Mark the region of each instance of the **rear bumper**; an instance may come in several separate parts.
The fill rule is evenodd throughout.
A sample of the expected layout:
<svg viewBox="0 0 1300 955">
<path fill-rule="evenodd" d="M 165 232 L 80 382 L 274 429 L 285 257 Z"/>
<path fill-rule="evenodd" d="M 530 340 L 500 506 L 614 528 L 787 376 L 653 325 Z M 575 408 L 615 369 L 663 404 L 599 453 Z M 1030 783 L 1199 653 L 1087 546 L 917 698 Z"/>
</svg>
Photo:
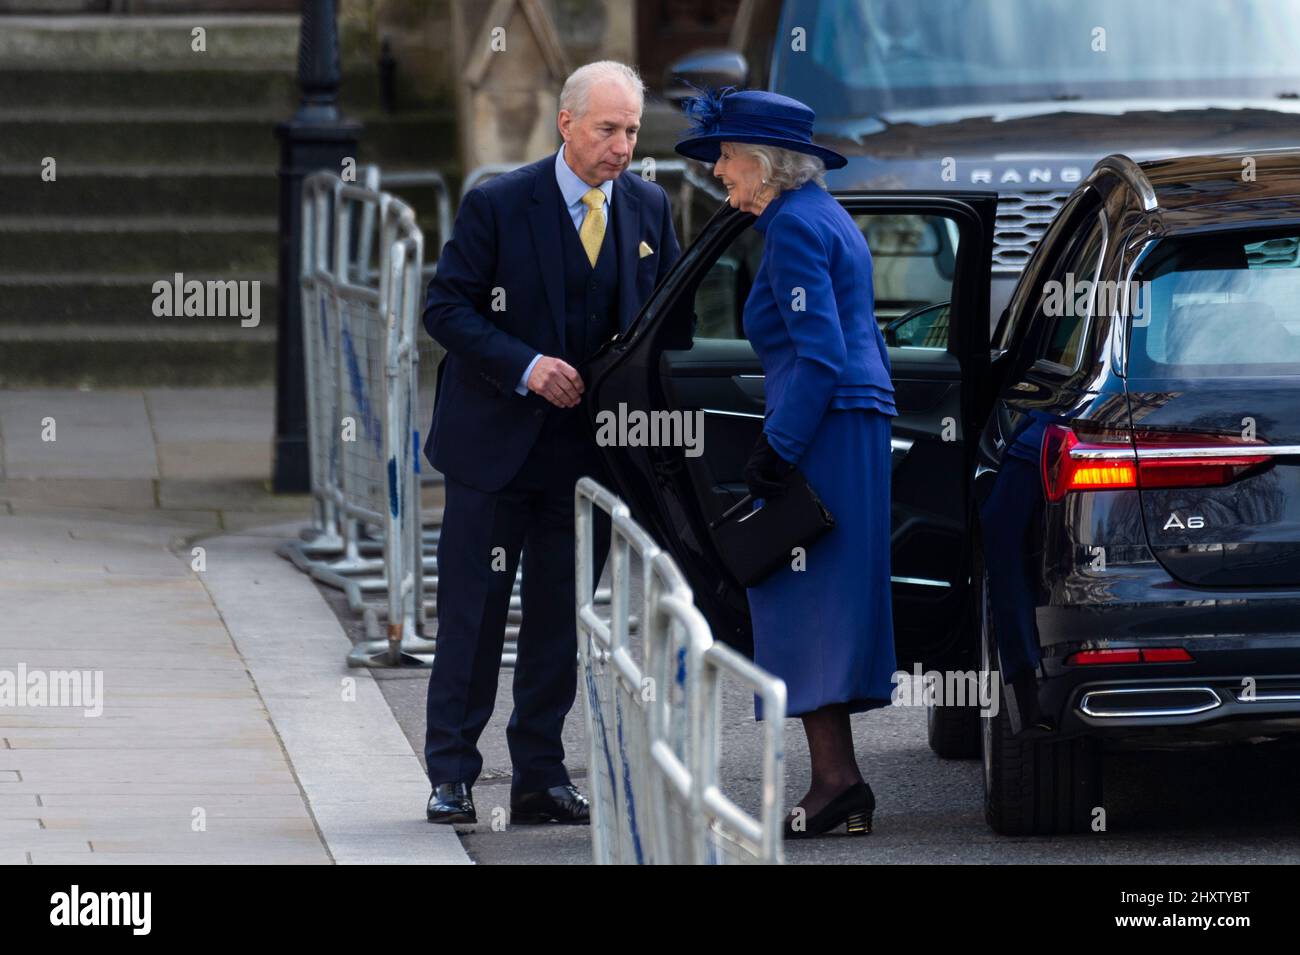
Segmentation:
<svg viewBox="0 0 1300 955">
<path fill-rule="evenodd" d="M 1040 656 L 1038 691 L 1040 709 L 1054 717 L 1059 735 L 1126 735 L 1157 727 L 1194 728 L 1222 724 L 1228 737 L 1237 723 L 1244 735 L 1252 732 L 1250 724 L 1266 721 L 1285 733 L 1287 721 L 1300 721 L 1300 591 L 1288 589 L 1229 590 L 1188 587 L 1170 578 L 1159 565 L 1153 562 L 1113 569 L 1101 578 L 1068 577 L 1057 594 L 1088 595 L 1089 601 L 1040 605 L 1034 612 Z M 1081 650 L 1182 648 L 1193 658 L 1188 662 L 1116 664 L 1070 664 L 1065 661 Z"/>
<path fill-rule="evenodd" d="M 1218 725 L 1229 732 L 1235 724 L 1243 736 L 1258 735 L 1262 724 L 1271 724 L 1277 733 L 1300 732 L 1300 673 L 1268 676 L 1248 673 L 1232 677 L 1197 677 L 1189 672 L 1177 677 L 1133 676 L 1114 680 L 1095 673 L 1079 674 L 1073 679 L 1061 677 L 1044 681 L 1040 689 L 1040 702 L 1048 712 L 1056 713 L 1060 735 L 1124 736 L 1141 734 L 1155 728 L 1193 728 Z"/>
<path fill-rule="evenodd" d="M 1193 728 L 1219 724 L 1228 737 L 1237 724 L 1243 736 L 1258 734 L 1260 722 L 1273 725 L 1277 733 L 1300 732 L 1300 635 L 1265 635 L 1124 641 L 1127 646 L 1182 646 L 1195 658 L 1189 663 L 1065 664 L 1066 653 L 1044 659 L 1038 683 L 1039 703 L 1044 712 L 1054 716 L 1059 735 L 1127 736 L 1158 728 Z M 1098 648 L 1096 641 L 1081 650 Z"/>
</svg>

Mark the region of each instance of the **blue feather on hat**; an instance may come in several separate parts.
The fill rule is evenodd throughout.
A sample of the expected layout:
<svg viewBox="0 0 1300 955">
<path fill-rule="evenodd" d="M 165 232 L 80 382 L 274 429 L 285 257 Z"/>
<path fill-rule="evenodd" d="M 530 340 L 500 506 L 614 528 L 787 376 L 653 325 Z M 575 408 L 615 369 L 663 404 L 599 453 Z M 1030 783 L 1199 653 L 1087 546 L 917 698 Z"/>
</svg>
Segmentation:
<svg viewBox="0 0 1300 955">
<path fill-rule="evenodd" d="M 738 90 L 731 86 L 716 90 L 704 89 L 682 78 L 698 95 L 682 101 L 682 109 L 691 126 L 674 148 L 679 154 L 704 163 L 715 163 L 719 161 L 721 140 L 770 145 L 817 156 L 825 162 L 827 170 L 841 168 L 849 162 L 845 156 L 812 140 L 812 126 L 815 114 L 811 108 L 786 96 L 761 90 Z M 728 94 L 738 97 L 728 108 L 725 104 Z"/>
<path fill-rule="evenodd" d="M 722 120 L 722 100 L 729 93 L 734 91 L 734 87 L 726 87 L 716 91 L 702 88 L 685 81 L 691 88 L 696 90 L 699 95 L 687 99 L 682 102 L 683 111 L 692 125 L 688 135 L 693 136 L 711 135 L 720 128 Z"/>
</svg>

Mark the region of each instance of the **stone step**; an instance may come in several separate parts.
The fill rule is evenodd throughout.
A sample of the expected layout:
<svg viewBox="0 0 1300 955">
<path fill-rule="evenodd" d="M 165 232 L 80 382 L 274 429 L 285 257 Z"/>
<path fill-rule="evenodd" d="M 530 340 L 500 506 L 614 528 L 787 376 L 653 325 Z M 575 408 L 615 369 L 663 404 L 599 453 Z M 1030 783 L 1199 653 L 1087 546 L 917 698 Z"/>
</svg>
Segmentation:
<svg viewBox="0 0 1300 955">
<path fill-rule="evenodd" d="M 101 68 L 144 61 L 200 64 L 205 67 L 231 62 L 246 63 L 297 64 L 299 33 L 299 16 L 292 14 L 251 14 L 187 13 L 175 15 L 133 16 L 93 15 L 69 16 L 5 16 L 0 31 L 0 61 L 10 65 L 26 63 L 71 63 L 94 64 Z M 205 29 L 206 51 L 196 53 L 192 48 L 192 32 L 197 26 Z"/>
<path fill-rule="evenodd" d="M 116 218 L 28 217 L 0 217 L 0 275 L 67 272 L 91 268 L 104 272 L 156 273 L 161 278 L 176 272 L 208 272 L 228 277 L 240 272 L 276 270 L 277 256 L 277 222 L 274 216 L 235 218 L 200 217 Z"/>
<path fill-rule="evenodd" d="M 222 386 L 272 383 L 275 376 L 276 329 L 274 321 L 263 321 L 257 328 L 241 328 L 237 319 L 189 319 L 160 319 L 115 328 L 40 325 L 36 319 L 14 326 L 0 326 L 0 388 L 27 387 Z"/>
<path fill-rule="evenodd" d="M 197 68 L 186 63 L 178 66 L 144 63 L 130 69 L 99 70 L 74 63 L 21 68 L 0 64 L 0 103 L 57 111 L 74 104 L 79 108 L 111 108 L 150 106 L 183 106 L 199 109 L 237 108 L 263 110 L 282 118 L 289 117 L 301 97 L 293 64 L 273 67 L 229 65 L 219 68 Z M 378 72 L 371 66 L 352 64 L 344 74 L 340 89 L 340 104 L 345 115 L 379 112 L 380 104 Z M 421 97 L 403 85 L 399 74 L 398 109 L 405 110 L 449 105 L 428 96 Z"/>
<path fill-rule="evenodd" d="M 133 69 L 103 70 L 78 62 L 21 68 L 6 63 L 0 70 L 0 103 L 44 110 L 63 110 L 69 108 L 119 108 L 123 106 L 167 105 L 211 109 L 229 107 L 266 110 L 273 113 L 290 110 L 297 100 L 297 77 L 290 64 L 273 67 L 242 68 L 233 65 L 218 69 L 182 65 L 168 69 L 158 64 L 144 63 Z"/>
<path fill-rule="evenodd" d="M 134 164 L 207 165 L 224 159 L 241 165 L 260 164 L 273 168 L 278 159 L 278 143 L 273 126 L 286 117 L 261 111 L 209 110 L 68 110 L 61 113 L 0 108 L 0 164 L 38 164 L 47 156 L 61 162 Z M 359 160 L 424 166 L 452 159 L 455 154 L 455 119 L 450 109 L 391 115 L 364 115 L 353 117 L 364 123 Z"/>
<path fill-rule="evenodd" d="M 299 99 L 297 80 L 299 17 L 294 13 L 266 16 L 189 10 L 177 16 L 86 16 L 65 4 L 61 16 L 0 16 L 0 386 L 87 386 L 268 384 L 274 376 L 278 299 L 277 236 L 279 142 L 273 128 L 291 117 Z M 399 113 L 390 116 L 380 111 L 378 72 L 358 33 L 343 36 L 344 61 L 340 103 L 343 115 L 365 123 L 357 161 L 381 163 L 386 170 L 440 168 L 457 189 L 454 104 L 417 95 L 397 72 Z M 259 281 L 260 325 L 244 329 L 238 316 L 209 318 L 153 317 L 154 282 L 172 279 L 178 271 L 188 280 Z M 422 187 L 397 191 L 419 211 L 431 236 L 436 234 L 433 190 Z M 40 178 L 44 157 L 57 159 L 58 179 L 50 184 Z M 191 29 L 205 27 L 207 51 L 191 50 Z M 210 10 L 229 0 L 187 0 Z"/>
<path fill-rule="evenodd" d="M 167 166 L 109 166 L 59 163 L 55 182 L 42 182 L 38 168 L 15 165 L 0 166 L 0 209 L 8 216 L 75 216 L 91 209 L 99 216 L 130 216 L 168 214 L 183 216 L 225 215 L 250 216 L 275 214 L 279 182 L 273 167 L 221 165 L 180 170 Z"/>
<path fill-rule="evenodd" d="M 240 166 L 227 164 L 179 169 L 168 166 L 93 165 L 60 162 L 56 182 L 42 182 L 38 166 L 0 165 L 0 208 L 7 216 L 75 216 L 92 209 L 99 216 L 177 215 L 182 216 L 252 216 L 277 214 L 279 181 L 273 166 Z M 410 187 L 392 190 L 433 223 L 436 197 L 432 187 Z M 435 165 L 455 188 L 453 164 L 445 162 Z M 398 171 L 396 167 L 386 166 L 384 171 Z"/>
<path fill-rule="evenodd" d="M 173 276 L 154 273 L 65 273 L 61 274 L 29 274 L 0 276 L 0 327 L 27 324 L 39 328 L 78 326 L 89 327 L 138 324 L 142 319 L 153 320 L 154 283 L 162 279 L 173 281 Z M 276 321 L 279 295 L 277 274 L 273 271 L 218 275 L 191 270 L 184 272 L 185 280 L 258 281 L 261 322 Z"/>
</svg>

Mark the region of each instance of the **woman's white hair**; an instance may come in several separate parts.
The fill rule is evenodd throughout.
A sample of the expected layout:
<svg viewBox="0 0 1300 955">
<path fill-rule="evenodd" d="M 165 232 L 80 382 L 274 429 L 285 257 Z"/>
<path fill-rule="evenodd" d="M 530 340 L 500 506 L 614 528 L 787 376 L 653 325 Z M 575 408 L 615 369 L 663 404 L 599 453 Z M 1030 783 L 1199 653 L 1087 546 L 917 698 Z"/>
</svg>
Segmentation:
<svg viewBox="0 0 1300 955">
<path fill-rule="evenodd" d="M 799 188 L 809 181 L 814 181 L 825 189 L 824 173 L 826 168 L 823 160 L 810 154 L 765 144 L 733 143 L 733 148 L 742 153 L 753 156 L 762 167 L 763 179 L 778 192 Z"/>
<path fill-rule="evenodd" d="M 613 82 L 622 83 L 637 96 L 639 108 L 644 108 L 645 85 L 636 69 L 620 62 L 609 60 L 602 60 L 583 65 L 574 71 L 567 79 L 560 93 L 559 109 L 569 111 L 575 118 L 583 115 L 588 108 L 591 91 L 596 85 Z"/>
</svg>

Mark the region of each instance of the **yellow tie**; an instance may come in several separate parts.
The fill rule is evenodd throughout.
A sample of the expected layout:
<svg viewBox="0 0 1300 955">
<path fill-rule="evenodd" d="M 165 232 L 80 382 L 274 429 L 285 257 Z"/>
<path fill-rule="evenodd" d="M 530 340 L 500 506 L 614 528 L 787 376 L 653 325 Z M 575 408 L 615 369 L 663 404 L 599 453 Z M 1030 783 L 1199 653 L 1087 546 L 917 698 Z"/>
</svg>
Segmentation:
<svg viewBox="0 0 1300 955">
<path fill-rule="evenodd" d="M 599 188 L 591 188 L 582 198 L 583 203 L 589 208 L 579 231 L 580 239 L 594 269 L 605 233 L 606 225 L 603 207 L 605 196 Z"/>
</svg>

